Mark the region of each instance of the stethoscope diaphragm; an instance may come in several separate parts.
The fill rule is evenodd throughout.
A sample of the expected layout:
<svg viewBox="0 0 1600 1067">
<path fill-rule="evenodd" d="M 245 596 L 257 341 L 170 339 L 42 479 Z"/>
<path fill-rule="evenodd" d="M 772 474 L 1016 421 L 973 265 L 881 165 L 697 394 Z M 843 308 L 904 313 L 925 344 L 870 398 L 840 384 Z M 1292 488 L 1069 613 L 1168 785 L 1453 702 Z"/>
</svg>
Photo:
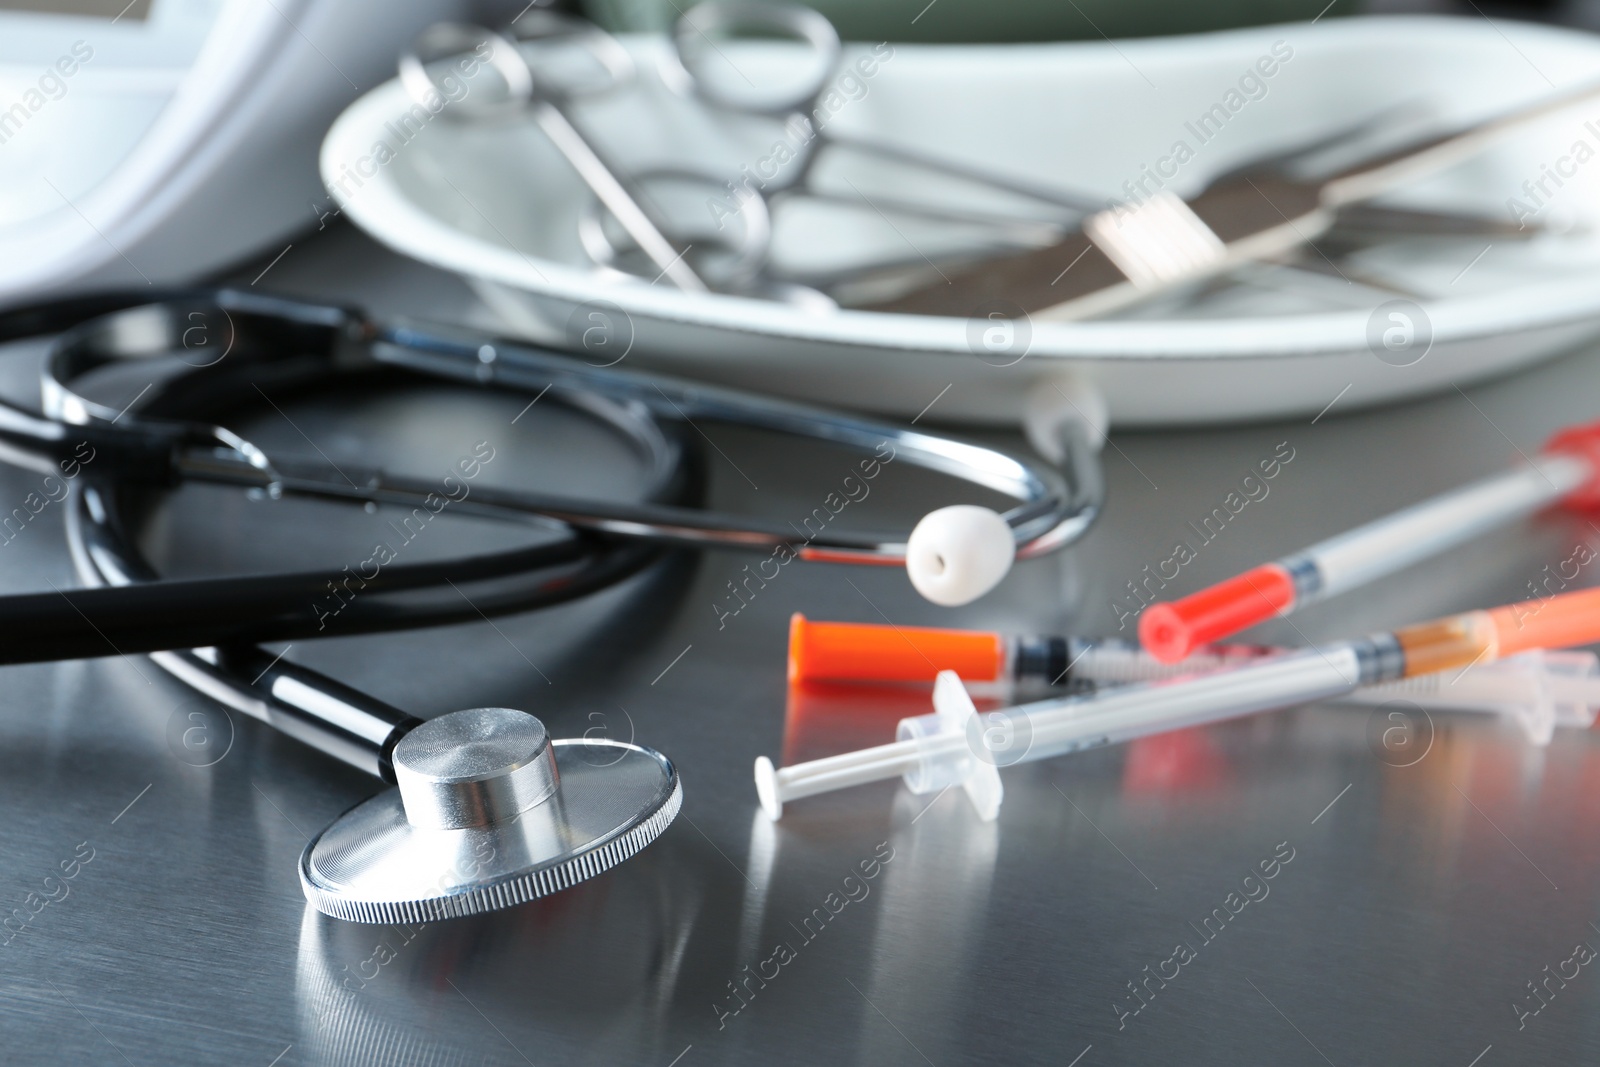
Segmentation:
<svg viewBox="0 0 1600 1067">
<path fill-rule="evenodd" d="M 351 921 L 394 924 L 424 922 L 491 911 L 546 896 L 603 872 L 645 847 L 670 825 L 681 807 L 682 791 L 677 772 L 666 756 L 638 745 L 601 739 L 550 740 L 538 719 L 510 708 L 478 708 L 448 713 L 416 727 L 396 744 L 392 759 L 399 785 L 356 805 L 309 842 L 299 864 L 306 899 L 324 914 Z"/>
</svg>

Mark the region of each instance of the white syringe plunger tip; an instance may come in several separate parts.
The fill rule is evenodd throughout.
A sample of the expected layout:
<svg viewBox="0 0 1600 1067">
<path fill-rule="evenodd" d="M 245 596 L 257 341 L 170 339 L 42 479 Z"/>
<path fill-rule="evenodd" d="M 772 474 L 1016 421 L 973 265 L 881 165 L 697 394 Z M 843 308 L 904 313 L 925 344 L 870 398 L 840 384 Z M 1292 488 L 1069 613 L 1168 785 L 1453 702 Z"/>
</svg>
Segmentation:
<svg viewBox="0 0 1600 1067">
<path fill-rule="evenodd" d="M 783 801 L 781 797 L 777 772 L 771 760 L 765 756 L 759 756 L 754 763 L 754 780 L 759 802 L 763 810 L 769 819 L 775 822 L 780 820 L 783 812 Z"/>
</svg>

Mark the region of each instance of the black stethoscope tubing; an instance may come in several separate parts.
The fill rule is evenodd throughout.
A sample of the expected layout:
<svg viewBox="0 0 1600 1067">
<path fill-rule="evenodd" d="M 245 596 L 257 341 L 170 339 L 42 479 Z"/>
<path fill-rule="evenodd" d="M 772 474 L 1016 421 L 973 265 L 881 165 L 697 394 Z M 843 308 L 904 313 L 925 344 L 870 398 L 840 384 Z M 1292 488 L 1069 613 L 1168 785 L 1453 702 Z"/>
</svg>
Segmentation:
<svg viewBox="0 0 1600 1067">
<path fill-rule="evenodd" d="M 788 544 L 796 538 L 775 524 L 693 509 L 701 488 L 698 465 L 661 421 L 734 423 L 867 450 L 889 443 L 914 464 L 1010 495 L 1020 503 L 1004 515 L 1022 556 L 1042 554 L 1078 536 L 1099 509 L 1100 487 L 1092 450 L 1068 443 L 1070 488 L 1058 475 L 981 446 L 778 401 L 651 375 L 602 369 L 525 345 L 406 326 L 380 326 L 348 310 L 224 290 L 77 298 L 0 314 L 0 342 L 64 330 L 45 365 L 43 417 L 0 404 L 0 458 L 47 470 L 88 446 L 97 457 L 84 465 L 68 514 L 68 541 L 86 589 L 0 599 L 0 663 L 142 651 L 188 684 L 373 774 L 392 779 L 387 753 L 418 719 L 254 646 L 253 642 L 428 626 L 547 606 L 611 586 L 659 560 L 672 544 L 746 548 Z M 194 478 L 326 498 L 397 503 L 417 499 L 425 487 L 373 471 L 343 482 L 317 466 L 277 464 L 228 430 L 191 421 L 194 412 L 238 398 L 247 384 L 302 385 L 387 370 L 509 388 L 575 406 L 629 440 L 652 472 L 642 504 L 600 504 L 484 489 L 463 512 L 509 518 L 560 534 L 555 542 L 438 563 L 389 566 L 328 627 L 313 608 L 330 575 L 318 572 L 169 581 L 160 579 L 131 534 L 130 495 Z M 114 412 L 77 393 L 76 380 L 109 365 L 171 358 L 188 318 L 220 314 L 228 348 L 209 363 L 153 383 L 126 411 Z M 904 561 L 903 537 L 831 531 L 796 551 L 803 558 L 872 563 Z M 477 583 L 470 602 L 438 595 L 460 583 Z"/>
</svg>

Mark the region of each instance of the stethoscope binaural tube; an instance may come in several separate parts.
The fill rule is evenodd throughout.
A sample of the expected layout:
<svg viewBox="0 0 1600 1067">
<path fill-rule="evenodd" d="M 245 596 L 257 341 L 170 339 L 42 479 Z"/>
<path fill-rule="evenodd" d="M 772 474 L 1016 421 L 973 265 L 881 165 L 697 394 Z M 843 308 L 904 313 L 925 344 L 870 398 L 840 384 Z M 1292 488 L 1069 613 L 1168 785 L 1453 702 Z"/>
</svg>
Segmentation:
<svg viewBox="0 0 1600 1067">
<path fill-rule="evenodd" d="M 426 603 L 428 592 L 458 581 L 524 578 L 522 587 L 476 600 L 486 613 L 525 610 L 592 586 L 582 574 L 632 573 L 668 545 L 791 550 L 799 558 L 837 562 L 906 563 L 921 592 L 942 604 L 970 601 L 1003 576 L 1012 559 L 1048 552 L 1075 538 L 1093 520 L 1100 498 L 1098 463 L 1084 427 L 1058 426 L 1069 485 L 1054 471 L 978 445 L 771 399 L 654 375 L 593 367 L 550 351 L 454 331 L 380 325 L 346 309 L 227 291 L 172 293 L 152 304 L 144 294 L 80 299 L 0 315 L 0 340 L 65 327 L 45 366 L 43 417 L 0 405 L 0 453 L 13 460 L 70 464 L 92 453 L 80 508 L 112 514 L 117 496 L 130 486 L 165 487 L 197 479 L 321 498 L 411 505 L 434 487 L 374 471 L 330 470 L 271 458 L 227 430 L 193 418 L 245 394 L 261 380 L 277 386 L 395 370 L 517 390 L 576 408 L 618 432 L 647 464 L 648 487 L 642 502 L 601 504 L 481 487 L 455 511 L 517 520 L 566 534 L 555 543 L 442 563 L 387 567 L 330 627 L 311 608 L 328 576 L 316 573 L 162 582 L 134 568 L 104 588 L 10 600 L 0 618 L 0 663 L 105 653 L 105 645 L 132 651 L 380 631 L 471 618 L 454 597 L 450 610 Z M 939 509 L 908 536 L 826 530 L 801 540 L 792 526 L 682 506 L 691 471 L 663 422 L 696 425 L 702 420 L 736 424 L 870 451 L 887 449 L 896 459 L 1009 495 L 1019 503 L 1003 516 L 965 504 Z M 171 370 L 175 355 L 189 365 L 154 381 L 125 412 L 100 405 L 80 392 L 79 379 L 119 363 Z"/>
<path fill-rule="evenodd" d="M 222 291 L 181 294 L 82 323 L 61 338 L 47 363 L 43 389 L 47 419 L 0 407 L 0 449 L 9 457 L 32 450 L 47 461 L 87 440 L 97 457 L 91 469 L 108 486 L 136 483 L 161 486 L 194 479 L 335 499 L 412 505 L 433 488 L 373 471 L 340 472 L 271 460 L 225 429 L 181 419 L 198 406 L 241 391 L 263 376 L 276 383 L 396 369 L 483 386 L 508 387 L 576 406 L 626 437 L 650 468 L 652 489 L 643 502 L 605 504 L 482 488 L 456 510 L 576 531 L 563 549 L 527 550 L 528 556 L 455 561 L 429 574 L 412 566 L 389 569 L 374 592 L 441 586 L 450 567 L 490 577 L 523 568 L 570 565 L 628 542 L 769 550 L 787 545 L 802 560 L 907 564 L 920 590 L 940 603 L 964 603 L 999 581 L 1013 558 L 1045 553 L 1077 537 L 1098 512 L 1098 463 L 1086 434 L 1062 426 L 1070 488 L 1056 472 L 981 446 L 784 402 L 653 375 L 597 369 L 562 355 L 479 336 L 378 325 L 342 309 Z M 896 458 L 1011 496 L 1020 503 L 1003 516 L 961 504 L 931 514 L 911 536 L 827 531 L 801 542 L 790 525 L 684 507 L 665 489 L 685 474 L 676 443 L 660 429 L 662 420 L 695 424 L 701 420 L 733 423 L 863 449 L 888 448 Z M 0 621 L 0 662 L 60 656 L 99 654 L 105 638 L 129 651 L 181 647 L 208 628 L 232 641 L 290 639 L 326 632 L 292 588 L 324 585 L 325 575 L 280 575 L 277 587 L 249 589 L 247 579 L 201 579 L 180 587 L 74 592 L 70 601 L 41 597 L 17 602 Z M 199 318 L 227 343 L 218 358 L 155 384 L 129 413 L 97 405 L 77 391 L 78 378 L 113 364 L 170 358 Z M 333 633 L 355 633 L 451 621 L 466 615 L 397 622 L 379 603 L 341 617 Z M 174 622 L 163 598 L 180 596 L 192 625 L 183 636 L 161 636 Z M 0 338 L 16 335 L 13 317 L 0 316 Z M 49 316 L 29 311 L 33 325 L 44 326 Z M 503 611 L 528 607 L 513 597 Z M 104 636 L 97 644 L 86 620 Z"/>
</svg>

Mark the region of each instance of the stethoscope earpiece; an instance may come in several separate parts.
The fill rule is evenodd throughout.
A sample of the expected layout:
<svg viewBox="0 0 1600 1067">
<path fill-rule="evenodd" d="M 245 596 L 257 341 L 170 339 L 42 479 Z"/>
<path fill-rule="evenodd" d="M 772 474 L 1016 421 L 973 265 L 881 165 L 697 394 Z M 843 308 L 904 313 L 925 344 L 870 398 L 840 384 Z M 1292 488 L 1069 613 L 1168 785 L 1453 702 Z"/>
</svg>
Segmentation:
<svg viewBox="0 0 1600 1067">
<path fill-rule="evenodd" d="M 914 527 L 906 545 L 906 568 L 913 586 L 929 601 L 944 606 L 959 606 L 972 602 L 994 588 L 1009 571 L 1015 558 L 1016 544 L 1013 529 L 1002 516 L 989 508 L 973 505 L 953 505 L 930 512 Z"/>
<path fill-rule="evenodd" d="M 605 871 L 648 845 L 673 821 L 682 803 L 681 783 L 670 760 L 649 748 L 614 741 L 552 740 L 538 718 L 504 707 L 455 711 L 416 726 L 394 746 L 392 758 L 397 785 L 347 811 L 308 844 L 299 863 L 302 886 L 309 902 L 324 914 L 351 921 L 395 924 L 430 921 L 497 910 L 551 894 Z"/>
</svg>

